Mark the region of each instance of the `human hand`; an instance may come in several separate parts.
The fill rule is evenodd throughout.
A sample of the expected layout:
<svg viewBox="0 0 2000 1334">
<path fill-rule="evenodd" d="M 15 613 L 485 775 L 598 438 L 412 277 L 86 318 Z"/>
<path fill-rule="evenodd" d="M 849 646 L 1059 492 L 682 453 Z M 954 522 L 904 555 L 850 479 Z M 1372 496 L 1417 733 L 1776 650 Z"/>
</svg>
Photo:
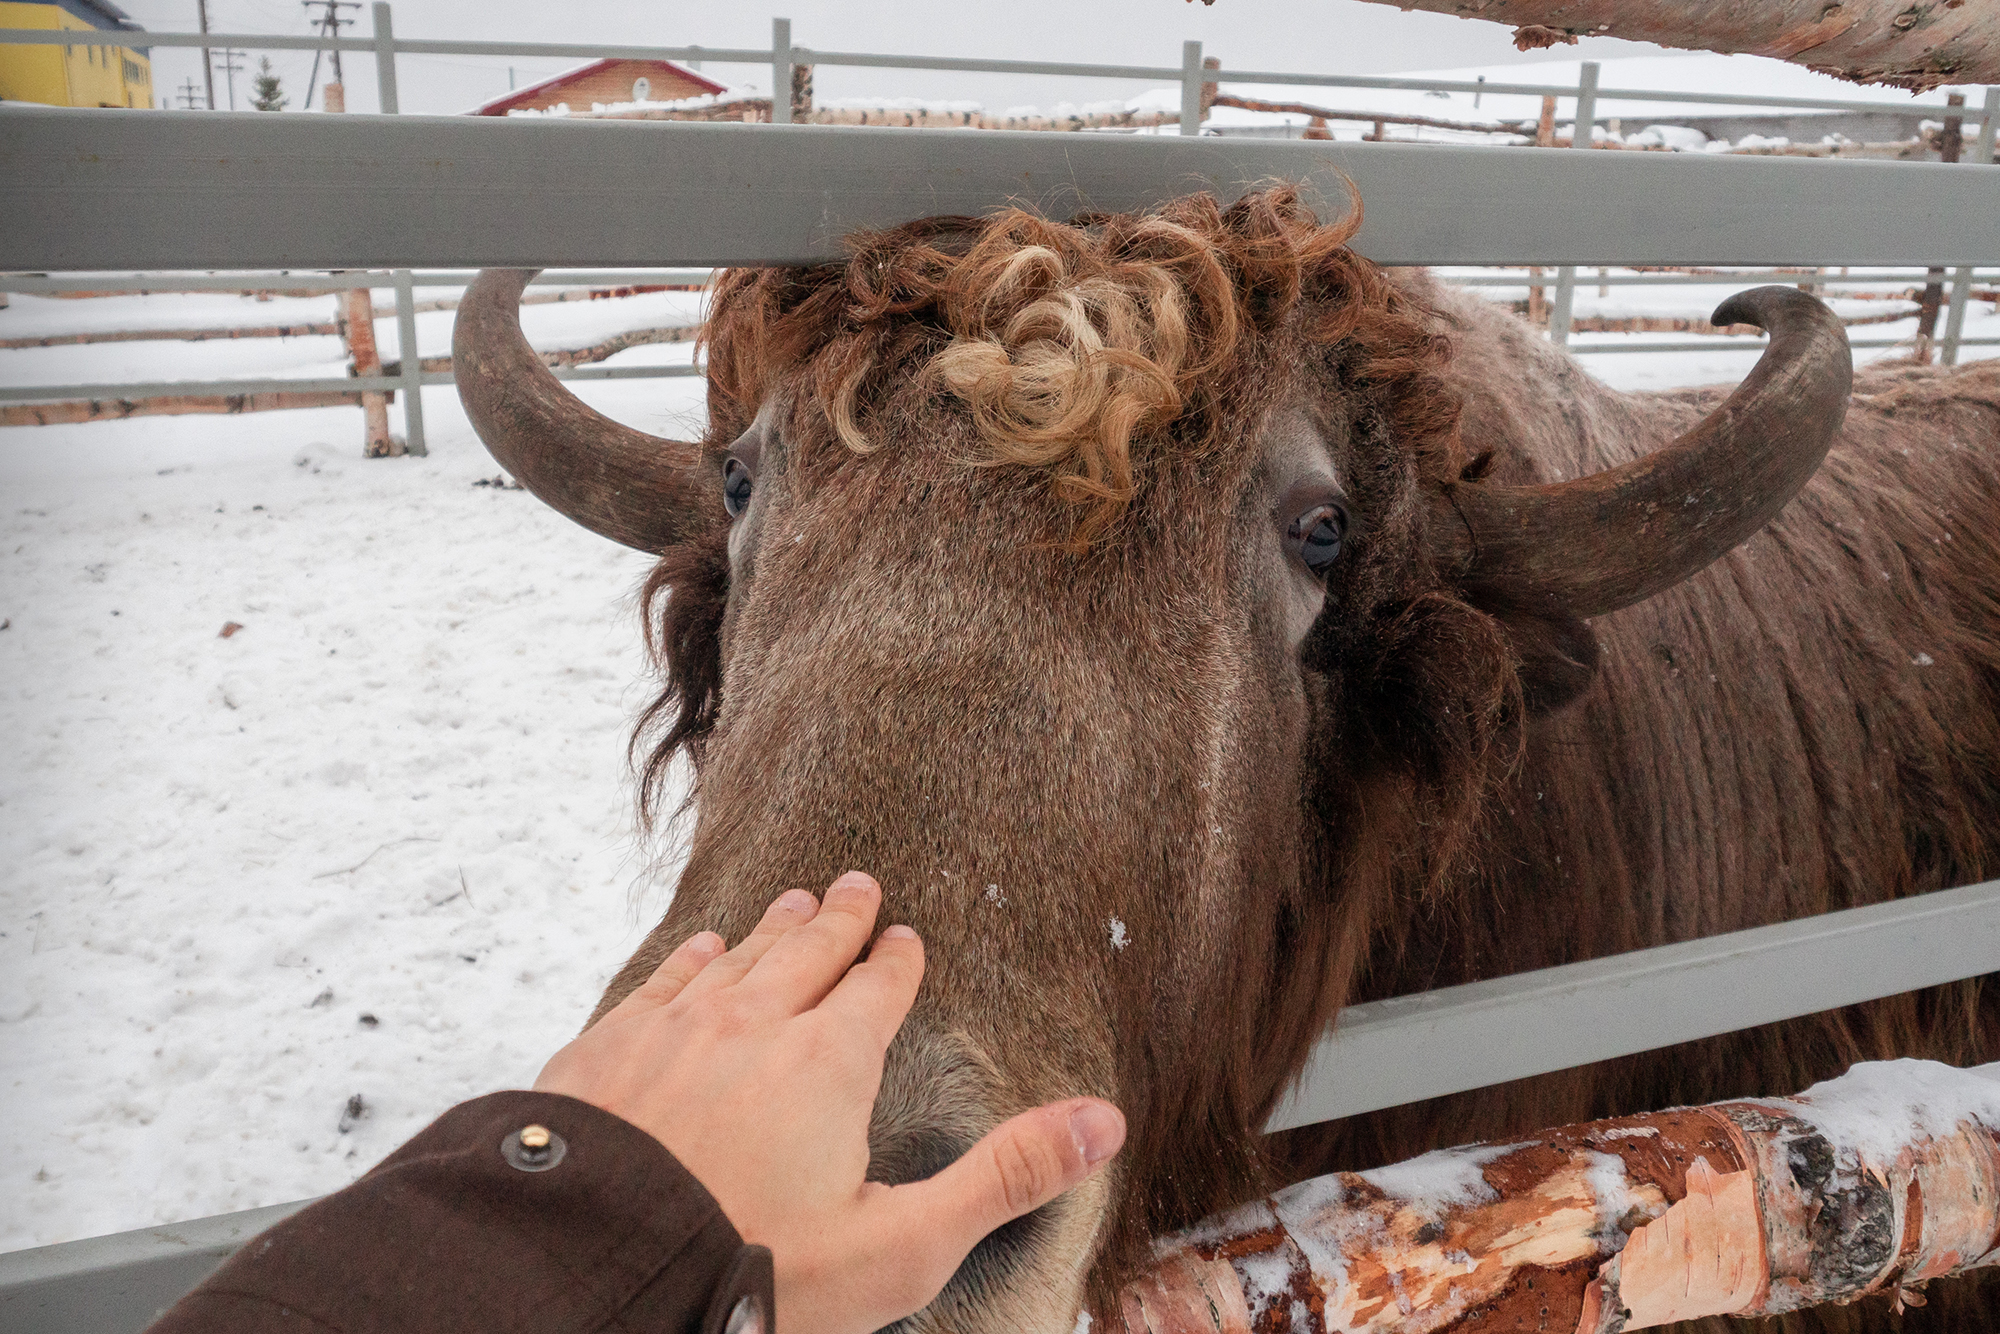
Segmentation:
<svg viewBox="0 0 2000 1334">
<path fill-rule="evenodd" d="M 869 940 L 882 894 L 873 878 L 851 871 L 832 883 L 822 903 L 801 889 L 779 897 L 750 936 L 731 951 L 713 931 L 694 935 L 665 960 L 648 981 L 550 1060 L 534 1087 L 587 1101 L 650 1132 L 708 1189 L 745 1240 L 773 1252 L 776 1302 L 786 1329 L 824 1334 L 868 1334 L 920 1309 L 935 1297 L 976 1243 L 995 1228 L 1058 1197 L 1116 1153 L 1126 1135 L 1123 1115 L 1102 1099 L 1076 1098 L 1026 1112 L 998 1126 L 949 1168 L 926 1180 L 896 1187 L 866 1181 L 867 1130 L 888 1047 L 914 1000 L 924 968 L 922 944 L 909 926 L 891 925 L 876 938 L 866 961 L 849 966 Z"/>
</svg>

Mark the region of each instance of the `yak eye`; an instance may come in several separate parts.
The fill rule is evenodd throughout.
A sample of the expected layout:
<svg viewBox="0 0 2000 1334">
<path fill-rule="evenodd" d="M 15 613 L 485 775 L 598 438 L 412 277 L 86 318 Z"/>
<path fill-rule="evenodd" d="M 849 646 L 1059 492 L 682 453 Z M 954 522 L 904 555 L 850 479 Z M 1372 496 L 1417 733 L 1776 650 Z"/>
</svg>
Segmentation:
<svg viewBox="0 0 2000 1334">
<path fill-rule="evenodd" d="M 1323 503 L 1310 508 L 1289 525 L 1288 536 L 1308 570 L 1317 577 L 1324 577 L 1339 555 L 1347 523 L 1347 514 L 1338 504 Z"/>
<path fill-rule="evenodd" d="M 727 512 L 732 518 L 740 513 L 750 503 L 753 487 L 753 479 L 749 468 L 739 459 L 732 457 L 726 461 L 724 476 L 724 499 Z"/>
</svg>

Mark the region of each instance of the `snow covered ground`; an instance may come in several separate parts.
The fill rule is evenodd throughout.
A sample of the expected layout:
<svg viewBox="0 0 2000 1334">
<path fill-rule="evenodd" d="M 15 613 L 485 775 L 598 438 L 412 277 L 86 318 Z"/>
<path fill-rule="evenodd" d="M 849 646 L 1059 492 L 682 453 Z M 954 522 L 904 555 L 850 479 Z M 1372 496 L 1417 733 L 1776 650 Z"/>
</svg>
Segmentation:
<svg viewBox="0 0 2000 1334">
<path fill-rule="evenodd" d="M 630 596 L 647 562 L 559 518 L 526 493 L 474 485 L 496 473 L 446 388 L 429 390 L 430 458 L 364 461 L 353 408 L 0 430 L 0 1022 L 0 1088 L 20 1150 L 0 1172 L 0 1250 L 311 1196 L 342 1185 L 456 1099 L 525 1081 L 579 1025 L 607 979 L 662 911 L 673 871 L 634 839 L 623 746 L 647 687 Z M 0 375 L 13 384 L 325 370 L 339 357 L 333 339 L 113 345 L 0 352 Z M 273 305 L 224 296 L 51 301 L 15 296 L 0 331 L 24 331 L 64 313 L 151 328 L 178 305 L 260 323 Z M 588 384 L 581 392 L 604 410 L 657 432 L 687 431 L 700 419 L 699 380 Z M 691 298 L 529 307 L 528 326 L 545 346 L 586 340 Z M 443 351 L 450 316 L 423 317 L 424 351 Z M 393 321 L 380 322 L 385 355 L 395 355 Z M 685 346 L 639 349 L 684 358 Z"/>
<path fill-rule="evenodd" d="M 524 493 L 477 485 L 497 473 L 446 388 L 428 392 L 429 458 L 364 461 L 353 408 L 0 430 L 0 1085 L 14 1139 L 0 1174 L 0 1250 L 303 1198 L 340 1187 L 458 1098 L 523 1082 L 578 1027 L 608 977 L 664 909 L 674 850 L 635 839 L 623 749 L 648 688 L 631 597 L 647 562 L 559 518 Z M 332 337 L 0 350 L 0 383 L 47 384 L 202 376 L 340 373 L 340 347 Z M 249 325 L 328 319 L 333 299 L 158 296 L 65 301 L 19 296 L 0 315 L 0 337 L 105 328 Z M 696 297 L 670 295 L 526 308 L 525 324 L 538 346 L 581 346 L 625 329 L 693 320 Z M 701 416 L 699 380 L 586 383 L 579 392 L 610 415 L 665 435 L 693 432 Z M 1754 353 L 1716 351 L 1591 358 L 1592 373 L 1627 388 L 1740 379 Z M 1733 285 L 1579 292 L 1578 312 L 1705 314 Z M 685 362 L 684 344 L 635 348 L 610 364 Z M 419 317 L 424 353 L 447 349 L 451 314 Z M 1991 305 L 1978 305 L 1966 332 L 2000 334 Z M 398 356 L 392 319 L 377 323 L 384 357 Z"/>
</svg>

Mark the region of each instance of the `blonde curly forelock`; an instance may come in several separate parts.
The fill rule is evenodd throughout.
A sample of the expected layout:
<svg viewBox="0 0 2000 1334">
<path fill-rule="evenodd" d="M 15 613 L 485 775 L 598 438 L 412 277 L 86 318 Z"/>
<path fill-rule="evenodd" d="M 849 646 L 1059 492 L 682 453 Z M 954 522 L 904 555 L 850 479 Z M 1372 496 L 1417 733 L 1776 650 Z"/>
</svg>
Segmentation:
<svg viewBox="0 0 2000 1334">
<path fill-rule="evenodd" d="M 907 365 L 908 338 L 921 328 L 944 345 L 924 354 L 924 376 L 967 409 L 977 432 L 974 467 L 1018 466 L 1047 473 L 1057 494 L 1081 505 L 1078 539 L 1089 542 L 1109 531 L 1139 491 L 1150 444 L 1174 434 L 1183 450 L 1220 447 L 1208 425 L 1182 423 L 1215 410 L 1228 374 L 1259 329 L 1273 327 L 1305 299 L 1320 304 L 1309 336 L 1326 341 L 1358 340 L 1368 350 L 1362 364 L 1402 375 L 1421 372 L 1443 355 L 1372 269 L 1344 248 L 1362 220 L 1357 201 L 1340 223 L 1321 225 L 1292 186 L 1279 184 L 1224 209 L 1212 196 L 1188 196 L 1147 214 L 1093 215 L 1061 224 L 1017 208 L 984 219 L 942 218 L 854 238 L 852 259 L 839 269 L 732 271 L 716 294 L 710 361 L 711 394 L 747 417 L 783 365 L 809 364 L 819 404 L 844 447 L 861 454 L 878 447 L 860 425 L 862 397 L 876 393 L 887 365 Z"/>
</svg>

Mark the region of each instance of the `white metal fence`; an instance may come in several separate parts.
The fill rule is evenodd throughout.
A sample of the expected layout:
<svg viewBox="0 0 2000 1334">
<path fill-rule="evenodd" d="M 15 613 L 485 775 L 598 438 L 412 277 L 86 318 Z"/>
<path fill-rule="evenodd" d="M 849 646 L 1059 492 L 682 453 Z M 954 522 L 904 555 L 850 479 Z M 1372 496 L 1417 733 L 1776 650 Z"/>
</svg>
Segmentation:
<svg viewBox="0 0 2000 1334">
<path fill-rule="evenodd" d="M 421 373 L 409 290 L 465 280 L 464 264 L 586 266 L 549 281 L 627 280 L 587 265 L 806 263 L 838 256 L 846 232 L 943 212 L 976 213 L 1008 200 L 1130 209 L 1197 188 L 1231 198 L 1273 177 L 1294 177 L 1335 205 L 1350 179 L 1369 204 L 1357 249 L 1381 263 L 1604 265 L 1889 265 L 1951 268 L 1961 278 L 2000 259 L 2000 174 L 1993 166 L 1512 150 L 1453 146 L 991 133 L 946 135 L 776 126 L 534 121 L 384 115 L 325 117 L 7 109 L 0 118 L 0 267 L 44 271 L 41 291 L 109 283 L 63 273 L 244 267 L 369 270 L 282 280 L 331 291 L 391 280 L 405 303 L 402 376 L 317 382 L 341 388 L 404 388 L 404 410 L 420 413 Z M 2000 881 L 1837 914 L 1348 1010 L 1270 1125 L 1283 1128 L 1644 1050 L 1991 971 L 2000 963 Z M 0 1331 L 134 1330 L 249 1236 L 293 1206 L 0 1256 Z M 725 57 L 684 48 L 565 48 L 537 44 L 396 42 L 378 4 L 375 40 L 130 34 L 130 44 L 328 46 L 376 51 L 385 107 L 394 110 L 394 55 L 414 51 Z M 784 32 L 770 54 L 775 70 L 797 61 L 1159 78 L 1160 69 L 838 55 L 790 47 Z M 1228 77 L 1377 86 L 1407 83 L 1258 73 Z M 662 374 L 651 367 L 572 371 L 577 378 Z M 174 278 L 181 286 L 241 286 L 241 277 Z M 1982 144 L 1990 156 L 1996 99 L 1989 95 Z M 1199 93 L 1199 51 L 1179 73 Z"/>
</svg>

